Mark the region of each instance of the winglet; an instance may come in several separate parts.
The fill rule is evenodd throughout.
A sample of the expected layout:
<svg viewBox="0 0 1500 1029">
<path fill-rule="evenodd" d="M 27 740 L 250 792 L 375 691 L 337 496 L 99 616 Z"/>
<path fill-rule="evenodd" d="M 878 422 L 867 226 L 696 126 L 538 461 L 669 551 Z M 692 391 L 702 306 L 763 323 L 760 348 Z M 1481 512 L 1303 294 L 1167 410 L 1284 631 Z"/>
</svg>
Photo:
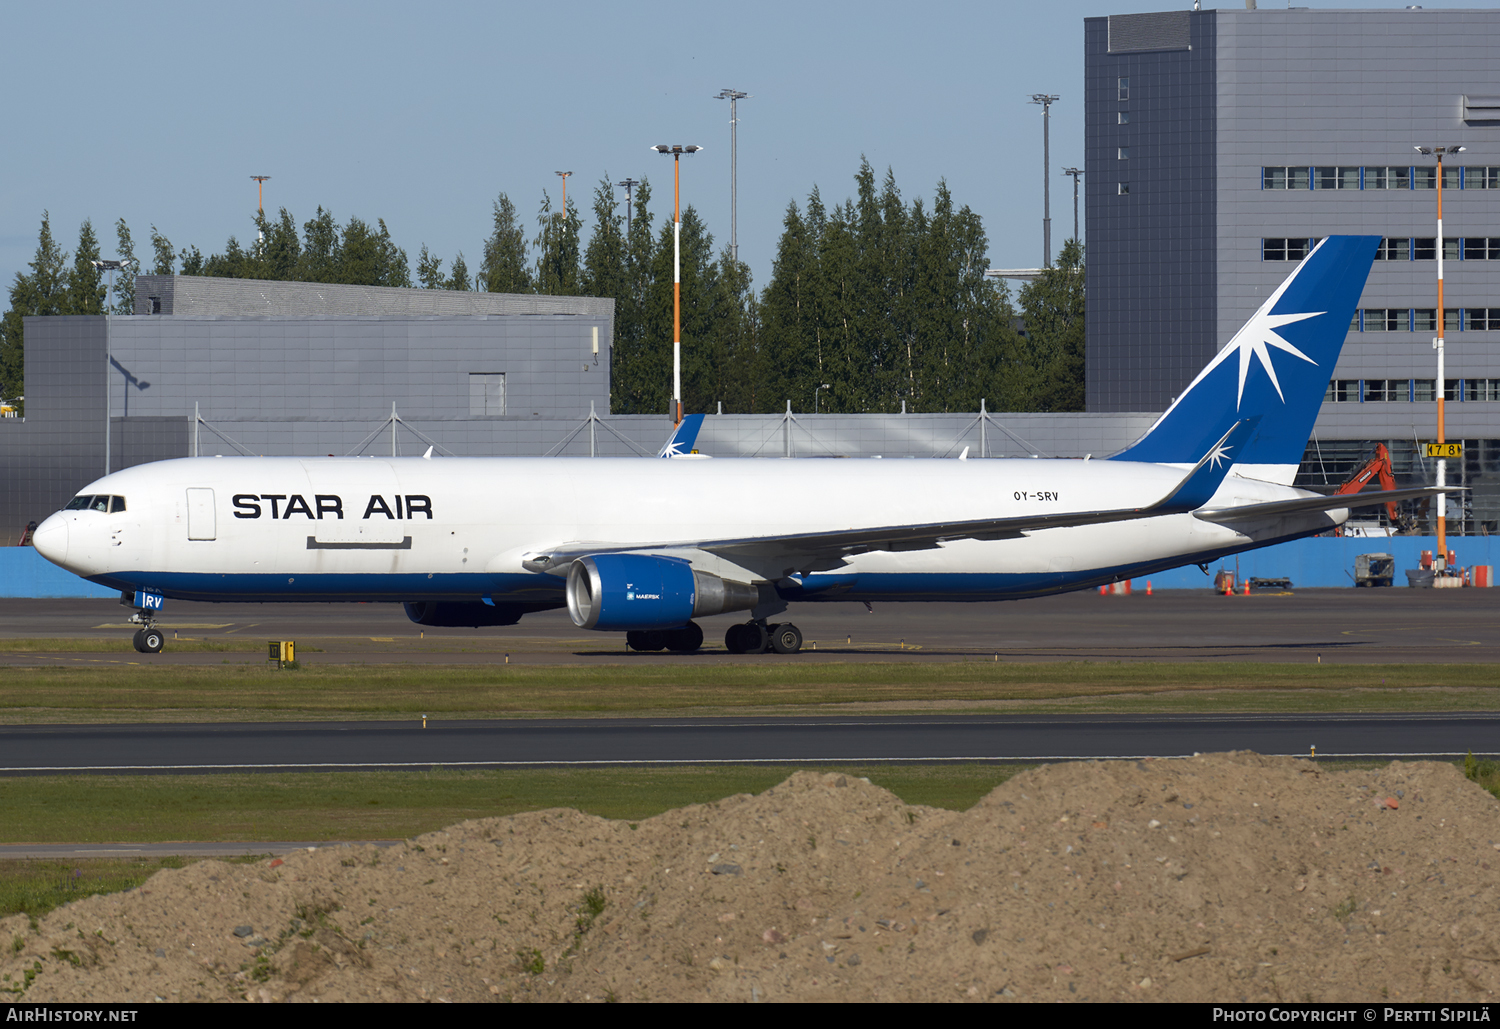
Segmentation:
<svg viewBox="0 0 1500 1029">
<path fill-rule="evenodd" d="M 691 453 L 705 415 L 699 413 L 685 416 L 672 435 L 657 454 L 658 458 L 669 458 Z"/>
<path fill-rule="evenodd" d="M 1257 415 L 1236 422 L 1204 455 L 1172 494 L 1161 503 L 1161 508 L 1175 512 L 1191 511 L 1201 507 L 1212 498 L 1261 421 L 1261 416 Z"/>
</svg>

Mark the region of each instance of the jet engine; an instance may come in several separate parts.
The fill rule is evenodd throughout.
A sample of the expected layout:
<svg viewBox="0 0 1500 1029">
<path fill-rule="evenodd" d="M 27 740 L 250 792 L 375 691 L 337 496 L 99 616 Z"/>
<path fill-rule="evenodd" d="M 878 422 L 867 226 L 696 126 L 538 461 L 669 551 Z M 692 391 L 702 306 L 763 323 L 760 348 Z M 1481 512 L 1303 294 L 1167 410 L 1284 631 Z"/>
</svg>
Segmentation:
<svg viewBox="0 0 1500 1029">
<path fill-rule="evenodd" d="M 480 602 L 430 601 L 404 603 L 405 613 L 414 622 L 425 626 L 442 627 L 476 627 L 511 625 L 516 624 L 525 613 L 540 609 L 538 605 L 522 604 L 499 604 L 491 605 Z"/>
<path fill-rule="evenodd" d="M 574 623 L 581 628 L 601 630 L 667 629 L 685 625 L 692 618 L 754 608 L 759 601 L 759 592 L 755 587 L 692 568 L 686 559 L 636 554 L 603 554 L 577 559 L 569 569 L 566 591 L 567 607 Z"/>
</svg>

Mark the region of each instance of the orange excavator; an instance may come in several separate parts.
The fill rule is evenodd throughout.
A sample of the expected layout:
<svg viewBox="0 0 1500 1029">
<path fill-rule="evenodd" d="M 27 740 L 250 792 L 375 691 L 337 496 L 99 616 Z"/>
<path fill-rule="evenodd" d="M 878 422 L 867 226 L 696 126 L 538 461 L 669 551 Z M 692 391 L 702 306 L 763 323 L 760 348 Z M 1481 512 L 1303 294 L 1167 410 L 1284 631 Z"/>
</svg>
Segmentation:
<svg viewBox="0 0 1500 1029">
<path fill-rule="evenodd" d="M 1393 473 L 1388 448 L 1382 443 L 1376 443 L 1374 455 L 1367 461 L 1343 484 L 1335 491 L 1334 495 L 1351 495 L 1360 492 L 1370 480 L 1378 477 L 1381 490 L 1392 490 L 1397 489 Z M 1403 519 L 1395 502 L 1387 502 L 1385 505 L 1391 526 L 1409 530 L 1412 519 Z"/>
</svg>

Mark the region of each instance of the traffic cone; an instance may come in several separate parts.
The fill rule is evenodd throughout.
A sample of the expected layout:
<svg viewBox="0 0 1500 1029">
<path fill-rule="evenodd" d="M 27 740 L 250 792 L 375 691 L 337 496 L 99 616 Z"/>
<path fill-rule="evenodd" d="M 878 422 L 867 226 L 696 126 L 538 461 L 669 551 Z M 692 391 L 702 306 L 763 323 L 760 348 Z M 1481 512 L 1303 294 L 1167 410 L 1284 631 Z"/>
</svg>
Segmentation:
<svg viewBox="0 0 1500 1029">
<path fill-rule="evenodd" d="M 1099 595 L 1103 596 L 1107 595 L 1108 589 L 1108 585 L 1101 585 L 1099 588 Z"/>
<path fill-rule="evenodd" d="M 1151 580 L 1148 579 L 1147 583 L 1146 594 L 1148 596 L 1152 595 L 1152 585 Z"/>
<path fill-rule="evenodd" d="M 1243 590 L 1243 596 L 1250 596 L 1250 585 L 1247 579 L 1244 585 Z"/>
</svg>

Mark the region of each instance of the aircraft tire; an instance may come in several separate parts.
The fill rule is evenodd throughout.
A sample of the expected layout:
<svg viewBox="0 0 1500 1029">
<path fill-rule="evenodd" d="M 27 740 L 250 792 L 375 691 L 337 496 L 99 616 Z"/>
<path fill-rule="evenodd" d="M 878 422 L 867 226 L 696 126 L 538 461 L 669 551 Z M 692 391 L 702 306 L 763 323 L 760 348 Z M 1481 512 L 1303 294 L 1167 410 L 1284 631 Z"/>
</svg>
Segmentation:
<svg viewBox="0 0 1500 1029">
<path fill-rule="evenodd" d="M 695 652 L 701 648 L 703 641 L 703 630 L 693 621 L 684 626 L 666 633 L 667 639 L 666 648 L 676 653 L 690 653 Z"/>
<path fill-rule="evenodd" d="M 146 653 L 142 640 L 144 629 L 137 629 L 133 635 L 132 642 L 134 650 L 139 653 Z"/>
<path fill-rule="evenodd" d="M 733 654 L 742 654 L 746 652 L 744 636 L 744 625 L 736 623 L 728 627 L 725 634 L 724 643 L 727 650 Z"/>
<path fill-rule="evenodd" d="M 803 641 L 801 630 L 791 623 L 782 623 L 771 627 L 770 633 L 770 646 L 777 654 L 793 654 L 800 651 Z"/>
<path fill-rule="evenodd" d="M 160 653 L 164 645 L 164 638 L 160 630 L 150 628 L 139 630 L 140 643 L 138 650 L 143 653 L 152 654 Z"/>
</svg>

